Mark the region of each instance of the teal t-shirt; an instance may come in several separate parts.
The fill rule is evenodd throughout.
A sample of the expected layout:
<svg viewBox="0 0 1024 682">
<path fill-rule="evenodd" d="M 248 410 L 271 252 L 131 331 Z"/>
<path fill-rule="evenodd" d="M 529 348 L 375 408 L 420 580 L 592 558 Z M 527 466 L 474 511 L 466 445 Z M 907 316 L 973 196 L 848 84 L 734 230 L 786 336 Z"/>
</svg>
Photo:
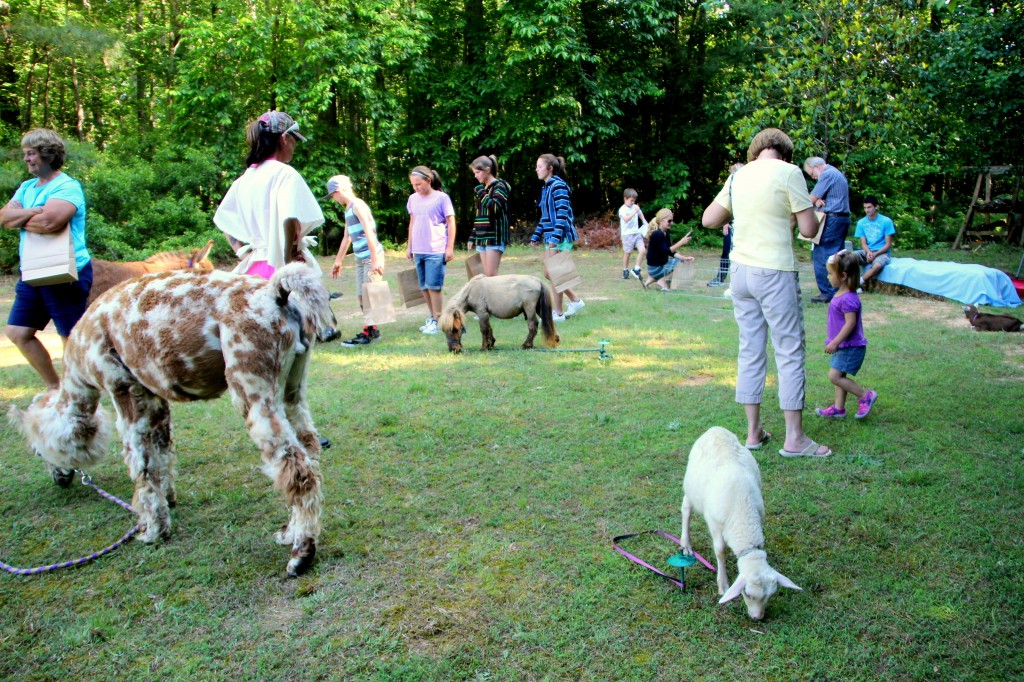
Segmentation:
<svg viewBox="0 0 1024 682">
<path fill-rule="evenodd" d="M 43 207 L 49 199 L 59 199 L 72 203 L 77 209 L 70 221 L 71 234 L 76 258 L 76 267 L 80 270 L 90 262 L 91 257 L 86 245 L 86 203 L 84 193 L 79 182 L 63 172 L 47 183 L 39 188 L 37 178 L 30 179 L 20 185 L 13 198 L 24 208 Z M 23 254 L 26 230 L 21 230 L 19 249 L 19 257 Z"/>
<path fill-rule="evenodd" d="M 868 248 L 872 251 L 877 251 L 885 246 L 885 236 L 895 234 L 894 222 L 889 218 L 881 214 L 877 214 L 875 220 L 870 220 L 866 217 L 860 219 L 856 226 L 855 237 L 859 239 L 863 237 L 866 241 Z"/>
</svg>

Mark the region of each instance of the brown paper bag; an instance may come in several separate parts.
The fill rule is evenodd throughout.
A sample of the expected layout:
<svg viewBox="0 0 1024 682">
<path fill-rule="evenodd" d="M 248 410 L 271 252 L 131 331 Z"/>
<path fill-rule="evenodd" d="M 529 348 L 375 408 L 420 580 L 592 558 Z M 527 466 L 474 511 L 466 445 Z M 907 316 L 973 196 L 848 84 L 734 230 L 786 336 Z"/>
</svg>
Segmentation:
<svg viewBox="0 0 1024 682">
<path fill-rule="evenodd" d="M 466 258 L 465 264 L 467 275 L 467 279 L 471 279 L 475 276 L 483 273 L 482 255 L 478 252 L 474 251 L 471 255 Z"/>
<path fill-rule="evenodd" d="M 676 266 L 672 274 L 671 283 L 670 288 L 674 289 L 680 287 L 684 283 L 693 281 L 695 274 L 695 263 L 691 262 L 679 261 Z"/>
<path fill-rule="evenodd" d="M 376 325 L 389 323 L 397 321 L 389 286 L 386 281 L 365 283 L 363 285 L 364 303 L 365 307 L 364 314 L 365 323 L 369 325 Z"/>
<path fill-rule="evenodd" d="M 816 211 L 814 213 L 815 217 L 818 222 L 818 227 L 816 235 L 810 238 L 805 237 L 798 232 L 797 234 L 799 239 L 804 241 L 808 241 L 814 244 L 819 244 L 825 225 L 827 214 Z"/>
<path fill-rule="evenodd" d="M 408 308 L 426 304 L 426 300 L 423 293 L 420 289 L 417 275 L 415 267 L 397 272 L 397 276 L 399 287 L 400 299 L 403 305 Z"/>
<path fill-rule="evenodd" d="M 555 291 L 560 293 L 564 291 L 582 285 L 582 280 L 568 251 L 558 251 L 545 259 L 545 269 Z"/>
<path fill-rule="evenodd" d="M 61 232 L 45 234 L 26 231 L 26 236 L 21 264 L 22 280 L 34 286 L 68 283 L 78 279 L 78 274 L 70 226 L 66 226 Z"/>
</svg>

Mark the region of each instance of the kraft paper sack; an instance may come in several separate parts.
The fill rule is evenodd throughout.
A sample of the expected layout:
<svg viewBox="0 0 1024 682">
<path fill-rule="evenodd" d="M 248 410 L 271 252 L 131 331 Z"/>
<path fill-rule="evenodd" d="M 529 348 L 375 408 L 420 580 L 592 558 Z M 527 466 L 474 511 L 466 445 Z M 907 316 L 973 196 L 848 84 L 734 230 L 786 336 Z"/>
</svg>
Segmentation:
<svg viewBox="0 0 1024 682">
<path fill-rule="evenodd" d="M 396 315 L 389 286 L 386 281 L 363 283 L 363 291 L 366 308 L 364 312 L 364 319 L 366 324 L 375 325 L 390 323 L 396 321 Z"/>
<path fill-rule="evenodd" d="M 408 308 L 426 304 L 426 300 L 420 288 L 415 267 L 397 272 L 397 276 L 399 287 L 400 298 L 403 305 Z"/>
<path fill-rule="evenodd" d="M 67 283 L 78 280 L 78 274 L 70 226 L 66 226 L 61 232 L 45 234 L 26 231 L 26 236 L 21 263 L 22 280 L 31 285 L 36 286 Z"/>
<path fill-rule="evenodd" d="M 547 257 L 545 264 L 548 276 L 556 292 L 560 293 L 582 284 L 582 279 L 579 274 L 569 251 L 559 251 Z"/>
<path fill-rule="evenodd" d="M 483 273 L 482 255 L 478 252 L 474 251 L 465 261 L 465 265 L 467 274 L 467 279 L 471 279 L 475 276 Z"/>
<path fill-rule="evenodd" d="M 827 214 L 816 211 L 813 212 L 818 223 L 817 234 L 813 237 L 809 238 L 802 236 L 798 231 L 797 235 L 800 240 L 807 241 L 817 245 L 820 241 L 825 225 Z"/>
</svg>

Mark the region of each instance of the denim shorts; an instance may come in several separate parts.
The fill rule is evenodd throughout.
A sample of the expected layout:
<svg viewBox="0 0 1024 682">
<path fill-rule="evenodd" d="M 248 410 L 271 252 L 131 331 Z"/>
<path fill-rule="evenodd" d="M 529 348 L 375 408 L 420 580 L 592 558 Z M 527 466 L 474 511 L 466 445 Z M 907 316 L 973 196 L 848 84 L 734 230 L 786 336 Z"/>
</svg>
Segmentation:
<svg viewBox="0 0 1024 682">
<path fill-rule="evenodd" d="M 648 273 L 651 278 L 655 280 L 659 280 L 673 273 L 676 266 L 679 262 L 677 258 L 671 257 L 665 265 L 661 266 L 650 266 L 648 263 Z"/>
<path fill-rule="evenodd" d="M 446 270 L 446 265 L 444 259 L 444 253 L 440 254 L 414 254 L 414 260 L 418 278 L 418 282 L 421 290 L 430 290 L 439 291 L 443 289 Z"/>
<path fill-rule="evenodd" d="M 830 363 L 831 368 L 848 375 L 856 375 L 863 363 L 866 353 L 866 346 L 838 348 L 832 355 Z"/>
<path fill-rule="evenodd" d="M 43 330 L 51 319 L 60 337 L 67 337 L 86 310 L 88 296 L 93 282 L 93 270 L 91 261 L 78 272 L 78 280 L 73 282 L 35 287 L 19 279 L 15 289 L 15 299 L 9 314 L 8 325 Z"/>
<path fill-rule="evenodd" d="M 506 249 L 505 245 L 491 245 L 487 246 L 476 246 L 475 249 L 477 252 L 482 253 L 490 251 L 495 251 L 503 253 Z"/>
</svg>

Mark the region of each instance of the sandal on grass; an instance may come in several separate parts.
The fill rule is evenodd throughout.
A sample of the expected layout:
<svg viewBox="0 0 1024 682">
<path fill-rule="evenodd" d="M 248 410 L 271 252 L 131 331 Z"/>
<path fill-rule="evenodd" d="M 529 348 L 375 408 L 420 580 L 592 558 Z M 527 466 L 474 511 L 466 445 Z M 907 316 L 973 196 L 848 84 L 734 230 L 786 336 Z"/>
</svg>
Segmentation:
<svg viewBox="0 0 1024 682">
<path fill-rule="evenodd" d="M 833 455 L 832 451 L 826 446 L 822 446 L 812 440 L 801 450 L 795 452 L 782 449 L 778 452 L 781 456 L 789 458 L 805 457 L 818 458 L 823 458 Z M 824 447 L 825 451 L 819 454 L 818 449 Z"/>
<path fill-rule="evenodd" d="M 764 429 L 762 427 L 760 438 L 758 442 L 753 444 L 744 444 L 747 449 L 752 451 L 761 449 L 764 444 L 770 441 L 772 435 Z"/>
</svg>

